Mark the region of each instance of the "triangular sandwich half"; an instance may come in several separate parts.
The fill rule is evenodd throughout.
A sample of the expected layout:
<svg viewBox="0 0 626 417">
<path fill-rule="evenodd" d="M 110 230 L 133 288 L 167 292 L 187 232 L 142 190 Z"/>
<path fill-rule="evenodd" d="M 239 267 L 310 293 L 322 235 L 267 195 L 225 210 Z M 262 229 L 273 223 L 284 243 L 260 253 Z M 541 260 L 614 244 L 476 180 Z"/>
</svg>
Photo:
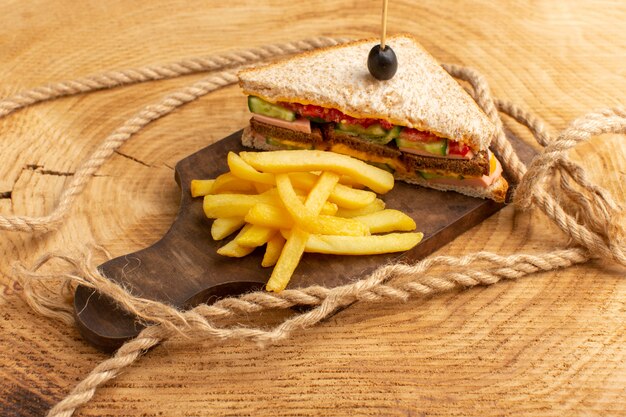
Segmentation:
<svg viewBox="0 0 626 417">
<path fill-rule="evenodd" d="M 396 178 L 411 183 L 442 190 L 452 190 L 471 196 L 504 201 L 508 185 L 502 174 L 501 165 L 488 149 L 495 130 L 494 126 L 465 90 L 409 35 L 390 37 L 387 42 L 393 49 L 398 59 L 398 71 L 391 80 L 380 81 L 371 76 L 366 65 L 369 50 L 379 42 L 375 39 L 363 40 L 309 52 L 264 66 L 245 70 L 239 73 L 240 85 L 248 96 L 248 103 L 253 116 L 242 138 L 243 145 L 263 150 L 286 149 L 318 149 L 347 154 L 392 171 Z"/>
</svg>

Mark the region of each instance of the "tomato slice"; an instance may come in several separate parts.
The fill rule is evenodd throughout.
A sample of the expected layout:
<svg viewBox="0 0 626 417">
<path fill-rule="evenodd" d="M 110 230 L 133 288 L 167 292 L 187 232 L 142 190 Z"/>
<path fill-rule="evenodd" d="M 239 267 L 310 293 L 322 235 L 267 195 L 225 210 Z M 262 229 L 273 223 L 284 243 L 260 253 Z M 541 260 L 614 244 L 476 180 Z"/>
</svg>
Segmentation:
<svg viewBox="0 0 626 417">
<path fill-rule="evenodd" d="M 394 125 L 394 124 L 382 119 L 379 119 L 378 122 L 384 129 L 389 130 L 393 129 Z"/>
<path fill-rule="evenodd" d="M 375 124 L 380 124 L 384 129 L 389 130 L 395 126 L 386 120 L 369 118 L 355 118 L 345 114 L 337 109 L 329 108 L 313 105 L 305 105 L 297 103 L 293 103 L 279 102 L 278 104 L 295 112 L 304 117 L 322 119 L 328 122 L 342 123 L 347 124 L 356 124 L 366 128 Z"/>
<path fill-rule="evenodd" d="M 421 131 L 416 129 L 408 128 L 404 128 L 400 134 L 401 138 L 409 141 L 418 142 L 437 142 L 443 140 L 443 139 L 429 132 Z"/>
<path fill-rule="evenodd" d="M 451 154 L 463 156 L 467 155 L 471 150 L 471 148 L 465 144 L 454 141 L 449 141 L 448 144 L 448 154 Z"/>
</svg>

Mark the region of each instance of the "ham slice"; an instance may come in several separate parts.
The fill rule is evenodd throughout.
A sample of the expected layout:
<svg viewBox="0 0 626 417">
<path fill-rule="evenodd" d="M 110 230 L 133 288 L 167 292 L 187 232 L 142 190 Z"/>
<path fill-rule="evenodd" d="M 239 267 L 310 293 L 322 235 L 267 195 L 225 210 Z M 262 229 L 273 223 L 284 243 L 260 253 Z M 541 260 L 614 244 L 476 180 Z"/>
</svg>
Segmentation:
<svg viewBox="0 0 626 417">
<path fill-rule="evenodd" d="M 311 124 L 309 120 L 305 118 L 296 119 L 295 121 L 291 122 L 280 119 L 257 114 L 253 114 L 253 118 L 261 122 L 283 128 L 310 134 L 312 133 L 311 128 Z"/>
<path fill-rule="evenodd" d="M 465 156 L 453 154 L 449 155 L 439 155 L 430 153 L 423 150 L 422 149 L 405 147 L 399 147 L 399 150 L 403 152 L 415 154 L 422 156 L 426 156 L 431 157 L 447 159 L 467 159 L 467 160 L 471 159 L 475 156 L 472 151 L 468 151 L 468 152 Z"/>
<path fill-rule="evenodd" d="M 435 178 L 426 180 L 430 183 L 447 185 L 458 186 L 466 186 L 480 188 L 486 188 L 490 186 L 497 178 L 501 176 L 503 170 L 501 164 L 495 157 L 495 167 L 494 171 L 489 174 L 491 175 L 484 175 L 481 177 L 470 178 L 466 178 L 462 180 L 453 178 Z M 491 153 L 489 153 L 491 157 Z"/>
</svg>

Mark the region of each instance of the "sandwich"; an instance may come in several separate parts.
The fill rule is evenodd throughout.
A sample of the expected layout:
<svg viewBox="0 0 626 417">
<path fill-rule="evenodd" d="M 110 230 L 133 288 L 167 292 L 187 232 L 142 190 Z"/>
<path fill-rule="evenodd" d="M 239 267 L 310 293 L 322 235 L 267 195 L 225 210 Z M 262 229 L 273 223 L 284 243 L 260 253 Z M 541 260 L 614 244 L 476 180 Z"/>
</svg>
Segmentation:
<svg viewBox="0 0 626 417">
<path fill-rule="evenodd" d="M 239 83 L 247 97 L 252 117 L 242 136 L 242 145 L 262 150 L 293 149 L 308 149 L 325 150 L 349 155 L 392 172 L 396 179 L 421 186 L 504 202 L 509 183 L 502 177 L 502 166 L 489 147 L 496 128 L 466 91 L 410 35 L 399 35 L 386 40 L 398 57 L 398 71 L 391 80 L 380 81 L 371 76 L 367 68 L 368 53 L 378 40 L 362 40 L 309 52 L 260 67 L 246 69 L 239 73 Z"/>
</svg>

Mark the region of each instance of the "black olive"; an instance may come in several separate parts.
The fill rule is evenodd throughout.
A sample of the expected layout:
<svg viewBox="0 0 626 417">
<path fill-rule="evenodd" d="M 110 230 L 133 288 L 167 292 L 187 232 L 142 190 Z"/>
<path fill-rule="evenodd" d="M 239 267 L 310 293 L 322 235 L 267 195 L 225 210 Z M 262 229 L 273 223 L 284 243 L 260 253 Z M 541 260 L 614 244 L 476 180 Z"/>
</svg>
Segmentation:
<svg viewBox="0 0 626 417">
<path fill-rule="evenodd" d="M 378 80 L 389 80 L 394 76 L 397 70 L 398 64 L 397 58 L 394 52 L 390 46 L 386 45 L 382 50 L 380 45 L 376 45 L 370 50 L 368 57 L 368 68 L 370 73 Z"/>
</svg>

